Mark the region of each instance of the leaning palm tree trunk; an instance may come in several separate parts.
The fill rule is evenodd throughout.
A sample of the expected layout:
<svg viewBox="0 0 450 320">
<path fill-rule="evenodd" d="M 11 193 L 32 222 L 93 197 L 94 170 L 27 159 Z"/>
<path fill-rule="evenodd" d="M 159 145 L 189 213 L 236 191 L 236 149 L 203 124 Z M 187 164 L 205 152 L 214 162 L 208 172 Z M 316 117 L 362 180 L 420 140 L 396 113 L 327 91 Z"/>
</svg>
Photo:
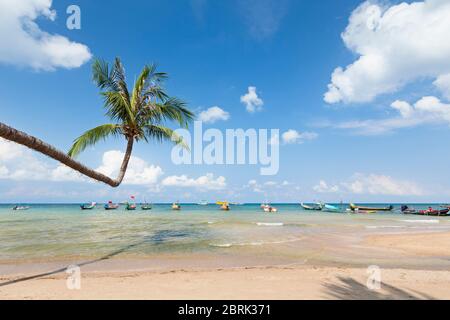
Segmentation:
<svg viewBox="0 0 450 320">
<path fill-rule="evenodd" d="M 65 153 L 56 149 L 56 148 L 35 137 L 29 135 L 13 128 L 0 122 L 0 137 L 25 146 L 56 160 L 88 177 L 111 186 L 112 187 L 117 187 L 121 184 L 127 169 L 133 146 L 133 139 L 129 139 L 124 159 L 117 179 L 113 179 L 90 168 L 84 165 L 70 157 Z"/>
</svg>

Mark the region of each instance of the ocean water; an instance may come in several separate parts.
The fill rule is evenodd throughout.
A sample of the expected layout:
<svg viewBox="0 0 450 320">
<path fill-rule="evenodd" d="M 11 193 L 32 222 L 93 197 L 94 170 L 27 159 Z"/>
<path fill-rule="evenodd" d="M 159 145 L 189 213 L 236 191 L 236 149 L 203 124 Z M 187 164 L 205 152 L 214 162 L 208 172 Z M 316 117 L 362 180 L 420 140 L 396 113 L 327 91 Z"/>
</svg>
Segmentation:
<svg viewBox="0 0 450 320">
<path fill-rule="evenodd" d="M 61 204 L 55 205 L 31 204 L 28 211 L 12 211 L 13 205 L 0 205 L 0 263 L 71 260 L 92 258 L 103 259 L 143 259 L 163 256 L 170 257 L 212 257 L 216 260 L 251 261 L 255 264 L 298 264 L 310 261 L 339 264 L 364 264 L 370 262 L 398 264 L 398 253 L 388 253 L 364 248 L 359 241 L 368 235 L 406 233 L 450 231 L 450 217 L 428 217 L 404 215 L 399 212 L 400 204 L 394 204 L 396 210 L 388 213 L 366 214 L 332 213 L 305 211 L 297 204 L 277 204 L 278 213 L 264 213 L 258 204 L 252 204 L 232 206 L 229 212 L 220 211 L 217 205 L 204 206 L 184 204 L 181 211 L 171 211 L 171 204 L 155 204 L 152 211 L 126 211 L 123 206 L 117 210 L 106 212 L 101 204 L 92 210 L 81 211 L 78 204 Z M 420 264 L 425 262 L 404 257 L 403 263 Z M 430 204 L 414 205 L 416 209 L 427 208 Z M 448 267 L 448 258 L 438 262 Z M 436 261 L 426 262 L 435 265 Z"/>
</svg>

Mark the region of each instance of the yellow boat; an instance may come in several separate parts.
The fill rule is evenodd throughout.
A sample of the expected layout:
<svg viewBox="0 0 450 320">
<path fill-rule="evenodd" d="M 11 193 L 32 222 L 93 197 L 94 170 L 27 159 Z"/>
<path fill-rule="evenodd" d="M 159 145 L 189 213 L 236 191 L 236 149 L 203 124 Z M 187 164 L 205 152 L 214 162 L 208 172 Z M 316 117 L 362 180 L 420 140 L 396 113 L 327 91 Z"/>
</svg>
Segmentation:
<svg viewBox="0 0 450 320">
<path fill-rule="evenodd" d="M 215 203 L 218 205 L 219 205 L 221 210 L 226 211 L 230 211 L 230 207 L 229 202 L 219 202 L 221 201 Z"/>
</svg>

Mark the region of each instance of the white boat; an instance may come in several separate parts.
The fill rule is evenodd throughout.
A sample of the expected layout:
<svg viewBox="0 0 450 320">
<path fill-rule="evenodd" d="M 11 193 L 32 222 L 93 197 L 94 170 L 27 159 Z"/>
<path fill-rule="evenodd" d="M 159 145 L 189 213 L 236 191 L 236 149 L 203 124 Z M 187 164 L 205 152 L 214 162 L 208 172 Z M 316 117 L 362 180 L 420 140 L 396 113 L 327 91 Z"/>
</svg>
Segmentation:
<svg viewBox="0 0 450 320">
<path fill-rule="evenodd" d="M 206 200 L 202 200 L 197 204 L 203 206 L 207 206 L 209 204 Z"/>
<path fill-rule="evenodd" d="M 266 205 L 263 207 L 262 207 L 264 211 L 264 212 L 271 213 L 276 213 L 278 211 L 277 208 L 271 206 L 271 205 L 268 204 Z"/>
<path fill-rule="evenodd" d="M 27 206 L 16 206 L 12 208 L 12 210 L 17 211 L 23 211 L 28 210 L 31 208 Z"/>
</svg>

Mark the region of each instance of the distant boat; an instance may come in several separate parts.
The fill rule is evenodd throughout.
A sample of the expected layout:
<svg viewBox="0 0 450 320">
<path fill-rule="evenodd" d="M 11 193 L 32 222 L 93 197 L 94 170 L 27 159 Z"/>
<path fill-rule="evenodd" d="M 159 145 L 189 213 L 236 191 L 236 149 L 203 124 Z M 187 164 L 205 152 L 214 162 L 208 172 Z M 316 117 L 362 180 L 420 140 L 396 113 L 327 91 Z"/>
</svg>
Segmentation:
<svg viewBox="0 0 450 320">
<path fill-rule="evenodd" d="M 428 216 L 450 216 L 449 211 L 450 211 L 450 207 L 448 207 L 444 209 L 437 210 L 432 208 L 431 207 L 425 210 L 419 210 L 411 209 L 407 206 L 405 205 L 401 207 L 401 210 L 403 214 L 419 215 Z"/>
<path fill-rule="evenodd" d="M 273 207 L 270 205 L 265 205 L 267 206 L 263 207 L 264 212 L 270 213 L 274 213 L 278 212 L 277 208 Z"/>
<path fill-rule="evenodd" d="M 179 211 L 181 210 L 181 205 L 177 202 L 178 203 L 173 203 L 172 206 L 172 210 Z"/>
<path fill-rule="evenodd" d="M 120 206 L 117 204 L 112 203 L 112 201 L 109 201 L 108 204 L 105 204 L 104 209 L 107 210 L 115 210 Z"/>
<path fill-rule="evenodd" d="M 321 211 L 323 209 L 323 205 L 319 203 L 312 205 L 307 205 L 303 203 L 301 203 L 301 207 L 305 210 L 312 211 Z"/>
<path fill-rule="evenodd" d="M 354 204 L 350 204 L 350 209 L 353 211 L 358 210 L 359 212 L 364 211 L 369 211 L 369 212 L 373 211 L 377 212 L 380 211 L 391 211 L 395 208 L 391 205 L 387 207 L 365 207 L 357 206 Z"/>
<path fill-rule="evenodd" d="M 219 201 L 215 203 L 218 205 L 219 205 L 221 210 L 224 211 L 230 211 L 230 206 L 229 202 L 225 201 Z"/>
<path fill-rule="evenodd" d="M 136 204 L 128 203 L 126 205 L 126 210 L 131 211 L 136 210 L 137 207 Z"/>
<path fill-rule="evenodd" d="M 30 209 L 30 207 L 26 206 L 14 206 L 12 209 L 12 210 L 17 211 L 25 211 Z"/>
<path fill-rule="evenodd" d="M 335 206 L 327 204 L 324 204 L 323 207 L 322 211 L 329 212 L 341 212 L 341 209 Z"/>
<path fill-rule="evenodd" d="M 97 203 L 93 202 L 89 204 L 84 204 L 80 205 L 82 211 L 83 210 L 91 210 L 95 208 L 96 204 Z"/>
<path fill-rule="evenodd" d="M 197 204 L 203 206 L 207 206 L 209 204 L 206 200 L 202 200 Z"/>
<path fill-rule="evenodd" d="M 142 204 L 141 207 L 141 209 L 146 211 L 151 210 L 152 210 L 152 204 L 144 203 L 146 204 Z"/>
</svg>

